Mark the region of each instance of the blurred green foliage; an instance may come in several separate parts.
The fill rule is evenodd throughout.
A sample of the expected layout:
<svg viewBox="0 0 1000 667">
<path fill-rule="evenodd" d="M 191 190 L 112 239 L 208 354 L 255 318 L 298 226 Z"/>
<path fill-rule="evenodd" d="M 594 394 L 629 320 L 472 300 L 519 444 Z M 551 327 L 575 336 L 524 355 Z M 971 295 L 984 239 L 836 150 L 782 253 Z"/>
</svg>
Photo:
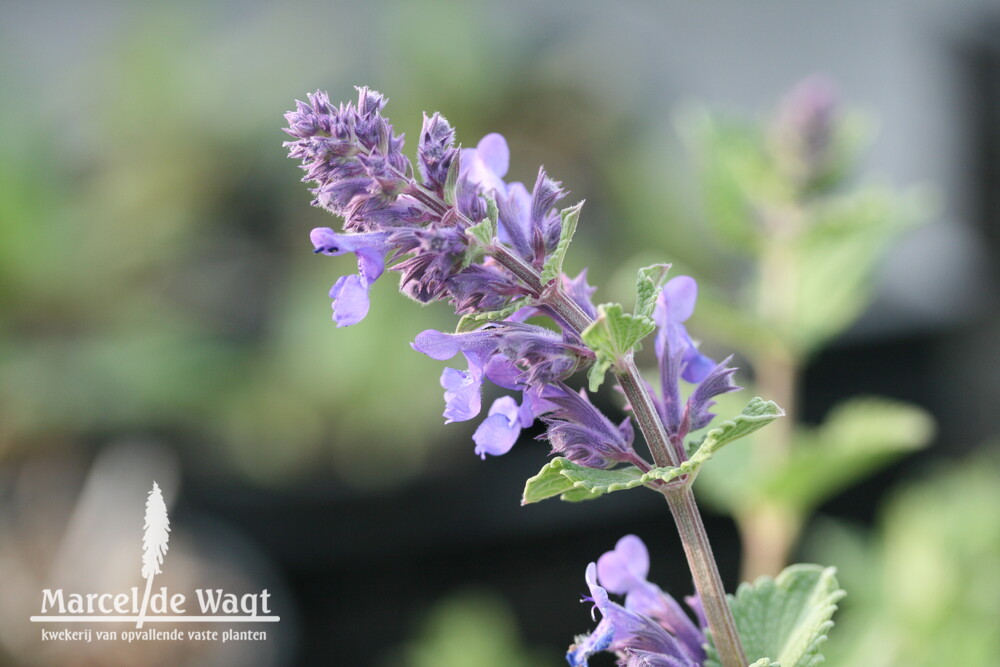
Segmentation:
<svg viewBox="0 0 1000 667">
<path fill-rule="evenodd" d="M 876 529 L 870 531 L 830 519 L 817 523 L 806 543 L 807 556 L 835 565 L 848 593 L 827 651 L 828 663 L 835 667 L 867 667 L 959 665 L 974 667 L 993 665 L 1000 650 L 1000 635 L 996 632 L 1000 609 L 1000 500 L 1000 456 L 995 445 L 961 461 L 935 464 L 924 471 L 920 478 L 900 485 L 881 509 Z"/>
<path fill-rule="evenodd" d="M 444 0 L 418 5 L 392 0 L 376 6 L 211 7 L 136 5 L 90 16 L 56 49 L 14 38 L 1 42 L 0 153 L 0 456 L 23 455 L 37 447 L 72 448 L 129 432 L 161 435 L 206 465 L 240 472 L 266 483 L 283 483 L 317 471 L 332 472 L 342 484 L 384 484 L 440 466 L 475 465 L 468 423 L 443 428 L 438 364 L 412 351 L 408 344 L 421 329 L 454 327 L 448 307 L 417 308 L 396 293 L 391 273 L 376 285 L 371 315 L 356 328 L 336 329 L 330 319 L 328 286 L 354 266 L 351 259 L 312 256 L 309 229 L 340 222 L 312 207 L 295 165 L 284 156 L 281 114 L 308 92 L 322 86 L 336 99 L 352 98 L 354 84 L 369 84 L 390 95 L 389 116 L 410 138 L 417 136 L 423 110 L 445 112 L 467 146 L 489 131 L 504 131 L 514 150 L 511 177 L 532 183 L 540 161 L 573 190 L 593 197 L 567 269 L 575 273 L 598 253 L 614 258 L 631 240 L 601 224 L 606 160 L 620 162 L 628 147 L 615 140 L 615 127 L 634 113 L 586 90 L 569 54 L 580 45 L 546 36 L 550 26 L 522 14 Z M 331 17 L 357 34 L 331 33 Z M 8 11 L 16 19 L 41 20 L 27 11 Z M 607 269 L 600 264 L 591 275 L 601 281 Z M 315 20 L 288 20 L 296 11 Z M 484 22 L 504 29 L 481 31 Z"/>
<path fill-rule="evenodd" d="M 527 647 L 521 639 L 513 613 L 508 606 L 492 594 L 481 591 L 467 590 L 448 596 L 429 609 L 411 640 L 382 659 L 381 665 L 397 667 L 538 667 L 561 664 L 561 658 L 543 655 L 540 651 Z"/>
<path fill-rule="evenodd" d="M 929 200 L 919 189 L 900 193 L 884 185 L 853 182 L 869 133 L 860 113 L 843 111 L 829 82 L 813 77 L 799 84 L 778 106 L 774 113 L 762 120 L 742 119 L 690 108 L 679 115 L 678 126 L 695 159 L 704 215 L 723 269 L 705 274 L 694 326 L 743 356 L 753 371 L 752 391 L 785 407 L 788 417 L 754 436 L 748 446 L 730 449 L 705 469 L 699 491 L 712 504 L 736 517 L 743 537 L 745 581 L 761 574 L 776 574 L 788 561 L 802 527 L 815 508 L 868 474 L 931 441 L 934 424 L 920 408 L 874 398 L 850 398 L 833 408 L 819 427 L 804 425 L 798 406 L 802 373 L 811 356 L 854 323 L 871 301 L 880 263 L 891 242 L 928 214 Z M 719 413 L 724 416 L 735 408 L 733 398 L 721 397 Z"/>
</svg>

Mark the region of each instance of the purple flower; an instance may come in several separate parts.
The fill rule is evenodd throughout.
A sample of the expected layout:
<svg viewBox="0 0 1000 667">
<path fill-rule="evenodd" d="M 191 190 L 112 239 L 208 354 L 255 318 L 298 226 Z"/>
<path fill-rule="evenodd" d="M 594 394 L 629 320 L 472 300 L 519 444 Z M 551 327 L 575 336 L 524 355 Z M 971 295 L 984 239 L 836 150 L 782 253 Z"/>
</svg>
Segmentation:
<svg viewBox="0 0 1000 667">
<path fill-rule="evenodd" d="M 689 432 L 706 426 L 714 416 L 707 411 L 714 403 L 713 398 L 717 395 L 739 389 L 731 380 L 736 370 L 728 367 L 731 357 L 718 364 L 699 352 L 683 324 L 693 313 L 697 296 L 697 283 L 690 276 L 678 276 L 667 282 L 659 295 L 653 317 L 658 327 L 655 345 L 659 365 L 662 394 L 656 403 L 665 427 L 678 454 L 685 459 L 683 439 Z M 698 385 L 685 404 L 681 406 L 680 378 Z"/>
<path fill-rule="evenodd" d="M 461 176 L 481 192 L 494 197 L 498 205 L 499 221 L 499 239 L 512 247 L 524 258 L 539 263 L 543 262 L 545 257 L 557 244 L 561 227 L 561 218 L 554 209 L 556 202 L 566 195 L 560 184 L 547 176 L 545 169 L 540 167 L 534 188 L 530 194 L 522 183 L 517 182 L 508 184 L 503 181 L 509 166 L 509 149 L 503 136 L 493 133 L 483 138 L 475 149 L 462 149 Z"/>
<path fill-rule="evenodd" d="M 679 357 L 679 368 L 681 377 L 689 382 L 695 383 L 701 381 L 715 364 L 711 359 L 699 353 L 696 345 L 692 340 L 683 324 L 693 315 L 697 294 L 697 282 L 689 276 L 677 276 L 666 283 L 663 287 L 654 312 L 654 319 L 660 328 L 655 343 L 657 356 L 661 357 L 667 354 L 668 358 Z"/>
<path fill-rule="evenodd" d="M 430 329 L 420 333 L 411 345 L 416 350 L 436 360 L 447 360 L 462 352 L 470 365 L 466 372 L 448 368 L 443 372 L 441 382 L 445 388 L 446 411 L 447 422 L 468 420 L 478 415 L 481 408 L 480 388 L 484 377 L 504 388 L 525 390 L 531 387 L 539 387 L 569 376 L 590 354 L 587 348 L 565 341 L 560 334 L 537 326 L 503 321 L 469 333 L 450 334 Z M 506 441 L 500 439 L 500 429 L 510 433 L 530 425 L 541 402 L 536 394 L 533 403 L 527 403 L 533 415 L 529 421 L 523 413 L 519 420 L 515 420 L 507 404 L 495 406 L 487 420 L 492 420 L 477 440 L 477 453 L 500 451 Z"/>
<path fill-rule="evenodd" d="M 597 562 L 598 580 L 610 592 L 625 596 L 625 608 L 655 619 L 665 629 L 680 640 L 680 644 L 689 659 L 700 664 L 705 658 L 704 644 L 705 640 L 703 633 L 683 610 L 677 602 L 658 587 L 647 580 L 649 565 L 648 551 L 641 539 L 634 535 L 627 535 L 618 541 L 614 550 L 604 553 Z"/>
<path fill-rule="evenodd" d="M 596 564 L 592 563 L 587 567 L 586 578 L 595 607 L 602 615 L 602 620 L 590 635 L 579 637 L 567 655 L 568 663 L 575 667 L 584 667 L 592 654 L 604 650 L 617 653 L 621 659 L 619 664 L 637 666 L 700 667 L 705 659 L 703 630 L 698 628 L 671 597 L 646 580 L 649 565 L 648 550 L 638 537 L 630 535 L 618 541 L 615 550 L 605 553 Z M 608 591 L 627 596 L 624 607 L 609 600 Z"/>
<path fill-rule="evenodd" d="M 628 416 L 619 426 L 614 424 L 590 402 L 584 389 L 578 393 L 561 384 L 545 388 L 541 396 L 554 407 L 542 417 L 548 428 L 544 437 L 550 442 L 553 454 L 559 454 L 581 465 L 593 468 L 607 469 L 621 462 L 637 463 L 640 459 L 632 448 L 634 432 Z"/>
<path fill-rule="evenodd" d="M 654 656 L 661 661 L 649 664 L 664 664 L 673 667 L 698 667 L 701 663 L 690 659 L 679 641 L 651 618 L 610 601 L 606 590 L 597 583 L 597 565 L 591 562 L 586 569 L 586 581 L 590 590 L 590 599 L 603 618 L 590 635 L 578 637 L 567 653 L 567 661 L 573 667 L 586 667 L 590 656 L 601 651 L 616 652 L 623 656 Z"/>
<path fill-rule="evenodd" d="M 483 137 L 475 148 L 462 149 L 459 176 L 478 188 L 483 193 L 490 194 L 507 195 L 507 184 L 502 180 L 508 171 L 510 154 L 506 139 L 498 133 L 491 133 Z"/>
<path fill-rule="evenodd" d="M 358 259 L 358 274 L 341 277 L 330 290 L 330 296 L 333 300 L 334 319 L 338 326 L 348 326 L 360 321 L 367 315 L 369 308 L 369 286 L 384 272 L 387 233 L 338 234 L 327 228 L 316 228 L 311 233 L 311 239 L 315 247 L 314 252 L 334 257 L 351 251 Z"/>
<path fill-rule="evenodd" d="M 495 198 L 498 208 L 498 238 L 539 269 L 559 238 L 561 219 L 552 206 L 563 195 L 559 185 L 540 171 L 532 194 L 521 183 L 505 183 L 510 157 L 506 140 L 499 134 L 486 135 L 476 147 L 460 151 L 454 146 L 455 131 L 441 114 L 425 115 L 417 149 L 419 181 L 409 160 L 402 153 L 403 140 L 381 114 L 387 100 L 375 91 L 360 86 L 356 103 L 332 105 L 327 94 L 318 90 L 286 114 L 289 156 L 301 161 L 305 181 L 312 183 L 313 203 L 343 218 L 345 232 L 380 235 L 378 246 L 367 249 L 345 248 L 358 254 L 361 271 L 338 281 L 331 290 L 336 321 L 341 327 L 361 321 L 369 309 L 368 288 L 387 263 L 400 274 L 400 291 L 423 304 L 441 299 L 452 303 L 459 314 L 504 309 L 531 291 L 489 255 L 477 261 L 466 231 L 487 216 L 487 197 Z M 323 254 L 340 254 L 347 242 L 327 228 L 316 245 Z M 457 189 L 454 202 L 444 188 L 455 161 L 459 159 Z"/>
<path fill-rule="evenodd" d="M 446 405 L 443 415 L 446 419 L 445 424 L 460 421 L 466 421 L 478 415 L 481 409 L 481 394 L 480 390 L 483 377 L 483 370 L 476 356 L 465 354 L 469 367 L 467 371 L 461 371 L 450 368 L 445 368 L 440 379 L 440 384 L 445 390 L 444 396 Z"/>
</svg>

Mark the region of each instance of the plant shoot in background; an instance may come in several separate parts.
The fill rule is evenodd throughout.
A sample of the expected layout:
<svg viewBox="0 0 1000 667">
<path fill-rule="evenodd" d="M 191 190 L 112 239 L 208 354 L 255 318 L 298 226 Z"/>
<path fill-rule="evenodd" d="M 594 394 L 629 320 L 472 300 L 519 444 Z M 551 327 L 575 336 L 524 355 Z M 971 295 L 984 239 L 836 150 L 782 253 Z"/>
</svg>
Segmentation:
<svg viewBox="0 0 1000 667">
<path fill-rule="evenodd" d="M 872 286 L 886 247 L 920 219 L 927 209 L 925 198 L 911 192 L 902 196 L 883 186 L 851 183 L 866 141 L 867 125 L 859 114 L 842 110 L 831 82 L 816 75 L 802 82 L 784 98 L 771 118 L 757 124 L 696 111 L 682 117 L 681 129 L 699 163 L 699 178 L 708 222 L 730 265 L 749 267 L 739 278 L 741 289 L 711 288 L 699 315 L 713 337 L 738 350 L 754 372 L 754 390 L 778 402 L 789 414 L 745 447 L 729 451 L 706 475 L 701 490 L 712 504 L 734 515 L 743 540 L 743 580 L 778 573 L 787 564 L 807 517 L 817 506 L 858 479 L 929 442 L 934 426 L 921 409 L 895 401 L 871 397 L 851 398 L 833 408 L 819 427 L 804 426 L 799 407 L 803 369 L 816 353 L 855 322 L 871 300 Z M 737 298 L 726 301 L 714 295 L 735 292 Z"/>
</svg>

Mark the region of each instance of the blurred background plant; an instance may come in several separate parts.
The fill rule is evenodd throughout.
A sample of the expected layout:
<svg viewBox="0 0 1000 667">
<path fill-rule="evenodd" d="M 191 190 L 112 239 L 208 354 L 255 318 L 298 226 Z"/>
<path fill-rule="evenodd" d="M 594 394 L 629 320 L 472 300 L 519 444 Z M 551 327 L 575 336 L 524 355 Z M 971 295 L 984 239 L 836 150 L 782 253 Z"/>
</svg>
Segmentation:
<svg viewBox="0 0 1000 667">
<path fill-rule="evenodd" d="M 727 517 L 736 496 L 753 499 L 746 516 L 793 510 L 783 554 L 814 510 L 851 524 L 867 545 L 881 545 L 874 511 L 887 488 L 1000 432 L 996 260 L 1000 247 L 1000 50 L 997 14 L 987 0 L 828 4 L 720 2 L 718 7 L 679 2 L 434 2 L 136 3 L 0 3 L 0 500 L 1 662 L 15 664 L 117 663 L 111 655 L 42 654 L 26 616 L 36 612 L 38 588 L 59 578 L 57 554 L 77 516 L 121 521 L 123 528 L 94 545 L 93 567 L 112 568 L 140 545 L 142 502 L 132 517 L 91 510 L 86 489 L 102 487 L 123 511 L 130 472 L 96 475 L 123 440 L 141 439 L 176 462 L 172 527 L 191 530 L 189 558 L 169 562 L 190 585 L 209 585 L 219 567 L 276 590 L 283 635 L 260 664 L 377 664 L 411 645 L 461 646 L 458 623 L 426 621 L 456 591 L 472 586 L 503 597 L 477 607 L 520 626 L 493 658 L 561 664 L 564 648 L 588 623 L 582 576 L 585 566 L 629 532 L 642 536 L 653 552 L 651 577 L 679 598 L 692 588 L 656 497 L 609 497 L 597 507 L 517 506 L 522 483 L 545 458 L 528 436 L 508 456 L 483 464 L 472 454 L 471 425 L 442 426 L 438 366 L 407 345 L 419 330 L 452 325 L 447 308 L 413 309 L 384 281 L 363 326 L 337 330 L 329 320 L 327 288 L 351 263 L 312 257 L 308 231 L 330 220 L 314 208 L 281 144 L 282 113 L 319 86 L 340 100 L 364 83 L 386 92 L 394 125 L 415 138 L 423 110 L 442 110 L 467 146 L 489 131 L 503 131 L 512 146 L 511 180 L 531 181 L 539 162 L 587 204 L 567 270 L 588 267 L 600 301 L 630 299 L 636 267 L 663 260 L 703 281 L 702 320 L 690 328 L 715 358 L 739 349 L 763 394 L 784 390 L 768 373 L 770 357 L 797 370 L 796 428 L 779 444 L 770 428 L 759 457 L 788 458 L 780 469 L 810 484 L 772 483 L 753 495 L 704 474 L 698 485 L 723 511 L 706 519 L 729 589 L 736 586 L 740 556 L 738 533 Z M 762 118 L 791 84 L 818 70 L 836 80 L 842 96 L 879 116 L 870 152 L 863 152 L 865 126 L 849 118 L 833 152 L 862 182 L 935 183 L 943 193 L 936 214 L 920 199 L 823 179 L 800 196 L 786 187 L 797 166 L 774 156 L 782 144 Z M 757 207 L 819 217 L 772 249 L 795 254 L 810 282 L 784 280 L 777 294 L 761 295 L 758 259 L 767 250 L 719 240 L 761 231 Z M 830 654 L 884 604 L 856 594 L 858 563 L 891 571 L 921 560 L 901 552 L 883 567 L 874 548 L 815 559 L 841 566 L 849 597 Z M 824 284 L 836 290 L 795 306 L 797 319 L 761 332 L 759 308 L 818 293 Z M 892 635 L 914 651 L 953 626 L 892 620 Z M 920 405 L 939 426 L 932 445 L 865 479 L 866 475 L 926 437 L 926 420 L 888 400 Z M 984 503 L 946 527 L 976 540 L 976 527 L 994 518 Z M 974 611 L 991 570 L 984 566 L 979 586 L 945 588 Z M 918 521 L 907 519 L 893 538 L 925 554 Z M 758 450 L 741 442 L 713 467 L 740 466 Z M 843 467 L 838 489 L 816 485 L 816 468 Z M 928 593 L 908 607 L 931 614 L 944 599 Z M 863 393 L 882 399 L 830 412 L 842 399 Z M 949 572 L 966 557 L 946 549 L 937 556 Z M 827 521 L 808 527 L 810 542 L 837 528 Z M 714 110 L 681 114 L 686 153 L 676 133 L 677 108 Z M 985 564 L 997 551 L 986 539 L 976 544 Z M 114 572 L 73 571 L 84 584 Z M 159 656 L 172 665 L 206 656 Z M 248 664 L 219 654 L 212 664 Z"/>
<path fill-rule="evenodd" d="M 832 82 L 815 75 L 797 85 L 765 120 L 757 122 L 714 116 L 705 111 L 688 110 L 679 121 L 697 163 L 706 219 L 718 241 L 720 258 L 702 284 L 707 296 L 697 314 L 705 332 L 745 358 L 754 376 L 749 392 L 775 400 L 788 414 L 768 431 L 754 434 L 750 445 L 722 455 L 722 463 L 707 468 L 699 490 L 711 503 L 735 516 L 742 536 L 742 580 L 751 581 L 762 575 L 776 576 L 787 563 L 811 511 L 870 473 L 929 443 L 933 432 L 931 416 L 914 405 L 872 397 L 848 397 L 832 406 L 820 425 L 808 426 L 798 408 L 801 376 L 810 358 L 853 324 L 871 302 L 875 276 L 886 249 L 912 225 L 931 214 L 926 195 L 916 192 L 897 193 L 887 186 L 852 182 L 868 132 L 861 114 L 843 111 Z"/>
</svg>

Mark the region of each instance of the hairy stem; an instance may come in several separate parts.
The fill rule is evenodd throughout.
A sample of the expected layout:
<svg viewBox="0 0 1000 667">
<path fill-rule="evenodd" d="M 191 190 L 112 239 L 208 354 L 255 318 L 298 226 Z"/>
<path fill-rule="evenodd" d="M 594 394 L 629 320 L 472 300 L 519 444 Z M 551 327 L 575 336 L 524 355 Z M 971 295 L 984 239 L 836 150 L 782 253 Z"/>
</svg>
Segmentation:
<svg viewBox="0 0 1000 667">
<path fill-rule="evenodd" d="M 712 636 L 724 667 L 745 667 L 747 662 L 706 532 L 689 482 L 664 488 L 663 492 L 678 530 L 699 597 L 702 603 Z M 666 432 L 644 381 L 630 353 L 615 373 L 657 465 L 661 467 L 676 467 L 680 462 L 670 445 Z M 534 293 L 537 299 L 548 306 L 579 335 L 593 321 L 565 292 L 557 283 L 543 286 L 538 270 L 504 247 L 496 243 L 489 251 L 495 259 L 509 270 Z"/>
</svg>

